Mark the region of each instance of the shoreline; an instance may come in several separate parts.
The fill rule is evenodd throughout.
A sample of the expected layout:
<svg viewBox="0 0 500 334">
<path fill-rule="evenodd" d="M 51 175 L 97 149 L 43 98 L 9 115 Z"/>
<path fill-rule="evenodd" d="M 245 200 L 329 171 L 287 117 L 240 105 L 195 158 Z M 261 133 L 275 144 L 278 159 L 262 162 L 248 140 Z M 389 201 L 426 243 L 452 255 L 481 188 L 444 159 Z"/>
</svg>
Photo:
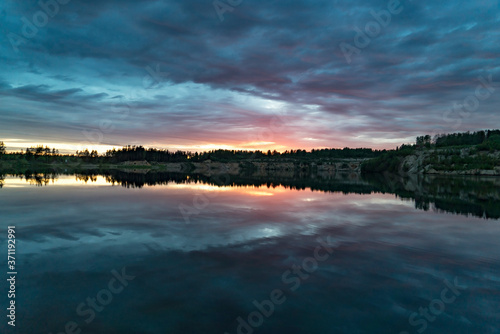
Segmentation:
<svg viewBox="0 0 500 334">
<path fill-rule="evenodd" d="M 13 161 L 0 161 L 0 174 L 23 174 L 27 172 L 41 172 L 45 171 L 62 172 L 75 172 L 89 170 L 116 170 L 137 173 L 162 172 L 194 173 L 211 175 L 212 174 L 225 174 L 238 175 L 244 173 L 255 173 L 259 174 L 280 173 L 290 174 L 297 173 L 316 173 L 332 175 L 338 173 L 380 174 L 391 171 L 361 171 L 362 163 L 369 159 L 345 159 L 344 161 L 330 162 L 316 162 L 312 161 L 294 162 L 269 162 L 255 161 L 233 162 L 180 162 L 150 163 L 146 161 L 130 161 L 119 163 L 113 163 L 95 164 L 82 162 L 52 163 L 33 161 L 25 163 L 17 163 Z M 446 169 L 436 169 L 431 165 L 423 166 L 419 165 L 419 158 L 414 155 L 404 158 L 401 162 L 402 166 L 411 166 L 406 172 L 400 165 L 396 174 L 403 176 L 408 175 L 472 176 L 500 176 L 500 166 L 493 169 L 480 169 L 476 168 L 456 170 Z"/>
</svg>

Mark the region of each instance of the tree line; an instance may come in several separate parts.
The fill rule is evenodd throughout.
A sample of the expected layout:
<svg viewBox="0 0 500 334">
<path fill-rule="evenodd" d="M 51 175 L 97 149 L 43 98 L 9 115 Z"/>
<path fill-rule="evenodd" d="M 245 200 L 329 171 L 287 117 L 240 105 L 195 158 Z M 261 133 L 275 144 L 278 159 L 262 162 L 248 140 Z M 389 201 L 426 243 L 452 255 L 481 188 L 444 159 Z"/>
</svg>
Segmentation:
<svg viewBox="0 0 500 334">
<path fill-rule="evenodd" d="M 23 157 L 27 160 L 60 161 L 70 158 L 91 163 L 118 163 L 128 161 L 143 161 L 163 163 L 172 162 L 202 162 L 206 161 L 235 162 L 252 160 L 273 161 L 310 161 L 342 159 L 372 159 L 379 158 L 380 163 L 377 169 L 385 170 L 396 168 L 401 156 L 409 155 L 413 149 L 436 148 L 459 146 L 474 146 L 481 150 L 500 150 L 500 130 L 488 130 L 484 131 L 445 134 L 440 134 L 433 137 L 429 135 L 417 137 L 415 144 L 404 144 L 394 150 L 376 150 L 368 148 L 349 148 L 337 149 L 333 148 L 315 149 L 309 151 L 298 149 L 281 152 L 268 150 L 267 152 L 259 150 L 255 151 L 235 150 L 213 150 L 204 152 L 172 151 L 164 149 L 148 148 L 141 146 L 126 146 L 120 149 L 109 150 L 104 154 L 100 154 L 95 150 L 88 150 L 78 151 L 74 154 L 61 155 L 58 150 L 41 145 L 28 148 L 24 152 L 10 153 L 11 156 Z M 8 156 L 4 143 L 0 141 L 0 155 Z"/>
<path fill-rule="evenodd" d="M 395 149 L 384 152 L 379 156 L 363 163 L 361 169 L 363 173 L 380 173 L 385 172 L 398 173 L 401 167 L 406 172 L 407 166 L 401 166 L 402 159 L 407 156 L 413 154 L 416 150 L 431 149 L 438 149 L 440 153 L 434 152 L 431 156 L 431 161 L 425 162 L 432 165 L 437 170 L 454 170 L 475 169 L 491 169 L 498 164 L 498 159 L 487 156 L 473 157 L 475 156 L 461 157 L 460 150 L 465 147 L 471 147 L 470 154 L 480 151 L 487 151 L 492 152 L 500 150 L 500 130 L 487 130 L 484 131 L 444 134 L 437 135 L 432 138 L 428 135 L 417 137 L 415 145 L 403 145 Z M 439 160 L 438 155 L 445 156 L 446 159 Z"/>
<path fill-rule="evenodd" d="M 267 152 L 259 150 L 255 151 L 237 150 L 213 150 L 204 152 L 172 151 L 164 149 L 148 148 L 141 146 L 126 146 L 120 149 L 116 149 L 108 150 L 105 154 L 100 154 L 95 150 L 90 151 L 87 149 L 80 151 L 76 151 L 76 154 L 60 154 L 58 150 L 44 146 L 29 147 L 24 151 L 7 154 L 7 159 L 24 158 L 29 161 L 33 160 L 47 161 L 45 162 L 64 161 L 69 159 L 92 163 L 119 163 L 129 161 L 143 161 L 163 163 L 174 162 L 203 162 L 207 161 L 228 162 L 234 162 L 254 160 L 271 161 L 301 161 L 308 160 L 312 161 L 320 159 L 328 160 L 333 159 L 359 159 L 374 158 L 386 151 L 381 151 L 365 148 L 321 149 L 315 149 L 308 151 L 299 149 L 282 152 L 268 150 Z M 5 153 L 5 145 L 0 146 L 0 154 Z"/>
<path fill-rule="evenodd" d="M 272 160 L 276 161 L 283 160 L 313 160 L 322 158 L 329 159 L 344 159 L 367 158 L 372 158 L 381 154 L 381 151 L 365 148 L 321 149 L 308 151 L 299 149 L 295 150 L 288 150 L 284 152 L 272 151 L 263 152 L 259 150 L 255 151 L 233 150 L 214 150 L 198 153 L 199 152 L 171 151 L 151 148 L 147 149 L 141 146 L 128 146 L 118 150 L 114 149 L 106 152 L 105 158 L 112 162 L 137 161 L 160 162 L 196 162 L 213 161 L 226 162 L 248 160 Z"/>
<path fill-rule="evenodd" d="M 500 130 L 485 130 L 487 131 L 466 132 L 462 133 L 442 134 L 435 135 L 433 139 L 430 135 L 416 137 L 416 143 L 417 147 L 425 147 L 429 148 L 432 146 L 438 147 L 465 146 L 472 146 L 484 144 L 484 143 L 493 141 L 494 143 L 496 137 L 500 136 Z"/>
</svg>

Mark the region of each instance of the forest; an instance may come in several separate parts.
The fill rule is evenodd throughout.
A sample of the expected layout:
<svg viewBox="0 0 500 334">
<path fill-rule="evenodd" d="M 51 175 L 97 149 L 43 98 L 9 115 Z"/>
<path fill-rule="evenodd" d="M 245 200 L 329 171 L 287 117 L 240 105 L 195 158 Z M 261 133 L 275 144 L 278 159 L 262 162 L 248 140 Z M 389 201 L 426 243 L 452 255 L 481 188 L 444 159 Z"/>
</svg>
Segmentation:
<svg viewBox="0 0 500 334">
<path fill-rule="evenodd" d="M 490 139 L 494 138 L 498 138 L 500 135 L 500 130 L 489 130 L 487 131 L 467 132 L 463 133 L 443 134 L 437 135 L 431 139 L 430 135 L 425 136 L 417 137 L 416 144 L 419 147 L 424 146 L 428 147 L 434 146 L 437 148 L 443 147 L 462 146 L 473 146 L 482 144 L 487 143 L 492 143 L 496 141 Z"/>
<path fill-rule="evenodd" d="M 364 162 L 361 169 L 365 173 L 379 173 L 386 172 L 397 173 L 402 167 L 405 172 L 408 166 L 401 166 L 401 163 L 406 156 L 414 154 L 418 151 L 426 150 L 431 154 L 424 162 L 424 164 L 431 164 L 434 169 L 439 170 L 450 170 L 448 171 L 471 169 L 492 169 L 500 164 L 498 158 L 478 153 L 494 152 L 500 150 L 500 130 L 483 131 L 435 135 L 434 139 L 429 135 L 417 137 L 415 145 L 403 145 L 395 149 L 384 152 L 379 156 Z M 468 148 L 467 156 L 462 156 L 462 149 Z M 444 159 L 439 159 L 441 155 Z"/>
<path fill-rule="evenodd" d="M 500 130 L 487 130 L 485 131 L 445 134 L 436 135 L 432 139 L 430 135 L 418 136 L 414 144 L 404 144 L 392 150 L 377 150 L 369 148 L 332 148 L 314 149 L 310 151 L 298 149 L 281 152 L 275 151 L 264 151 L 224 150 L 220 149 L 202 152 L 173 151 L 155 148 L 146 148 L 142 146 L 126 146 L 120 149 L 113 149 L 101 154 L 94 150 L 88 150 L 78 151 L 74 154 L 60 154 L 58 150 L 41 145 L 16 152 L 7 153 L 4 143 L 0 141 L 0 160 L 22 161 L 40 163 L 55 163 L 80 162 L 96 164 L 113 164 L 131 161 L 146 161 L 150 163 L 189 162 L 203 162 L 207 161 L 228 162 L 262 161 L 285 162 L 311 162 L 332 161 L 340 159 L 363 159 L 368 160 L 364 165 L 364 170 L 373 172 L 390 171 L 396 171 L 402 158 L 418 150 L 433 149 L 448 149 L 453 153 L 454 148 L 472 147 L 478 151 L 493 151 L 500 150 Z"/>
<path fill-rule="evenodd" d="M 5 154 L 3 158 L 7 160 L 24 159 L 27 161 L 34 161 L 51 163 L 54 162 L 63 162 L 69 159 L 73 161 L 77 160 L 81 162 L 102 164 L 107 163 L 120 163 L 128 161 L 142 161 L 162 163 L 177 162 L 195 162 L 214 161 L 223 162 L 256 161 L 304 161 L 302 160 L 312 161 L 322 159 L 360 159 L 373 158 L 378 156 L 384 152 L 366 148 L 322 149 L 308 151 L 298 149 L 296 150 L 288 150 L 284 152 L 270 151 L 216 150 L 204 152 L 171 151 L 162 149 L 150 148 L 146 148 L 142 146 L 127 146 L 120 149 L 112 149 L 103 154 L 98 154 L 96 150 L 91 151 L 87 150 L 82 151 L 78 151 L 74 154 L 66 155 L 60 154 L 57 150 L 41 146 L 28 148 L 24 151 Z"/>
</svg>

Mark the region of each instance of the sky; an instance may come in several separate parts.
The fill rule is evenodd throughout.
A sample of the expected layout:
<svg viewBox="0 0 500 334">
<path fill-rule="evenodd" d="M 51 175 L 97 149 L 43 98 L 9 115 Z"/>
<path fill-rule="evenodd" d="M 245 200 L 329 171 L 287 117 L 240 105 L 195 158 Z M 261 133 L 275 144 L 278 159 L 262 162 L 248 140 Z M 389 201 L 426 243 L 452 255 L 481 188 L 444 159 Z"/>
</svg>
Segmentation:
<svg viewBox="0 0 500 334">
<path fill-rule="evenodd" d="M 356 147 L 393 148 L 420 135 L 500 128 L 499 102 L 500 82 L 500 6 L 498 0 L 466 1 L 328 0 L 215 0 L 150 1 L 120 0 L 59 0 L 23 1 L 5 0 L 0 3 L 0 138 L 11 151 L 43 143 L 67 152 L 89 148 L 102 152 L 113 147 L 129 145 L 198 151 L 220 148 L 273 150 Z"/>
</svg>

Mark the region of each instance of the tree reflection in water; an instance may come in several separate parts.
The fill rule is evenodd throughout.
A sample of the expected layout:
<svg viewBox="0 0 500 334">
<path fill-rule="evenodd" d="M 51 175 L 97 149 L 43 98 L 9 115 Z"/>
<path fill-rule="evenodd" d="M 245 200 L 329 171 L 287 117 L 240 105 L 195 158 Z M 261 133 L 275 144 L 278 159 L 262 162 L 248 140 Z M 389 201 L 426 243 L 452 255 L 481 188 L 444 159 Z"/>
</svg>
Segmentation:
<svg viewBox="0 0 500 334">
<path fill-rule="evenodd" d="M 29 172 L 22 174 L 10 174 L 26 180 L 30 184 L 38 186 L 46 186 L 57 181 L 59 175 L 75 175 L 77 181 L 87 182 L 96 182 L 98 176 L 102 176 L 108 184 L 119 185 L 128 188 L 140 188 L 146 186 L 159 186 L 171 183 L 180 184 L 205 184 L 213 186 L 219 186 L 244 187 L 249 186 L 274 188 L 279 186 L 293 190 L 304 190 L 308 189 L 312 191 L 352 193 L 358 194 L 387 193 L 395 194 L 397 198 L 413 200 L 417 209 L 428 211 L 433 210 L 493 219 L 500 219 L 500 178 L 475 176 L 449 177 L 422 175 L 402 176 L 390 174 L 378 174 L 362 175 L 354 173 L 329 175 L 323 174 L 272 173 L 264 175 L 256 173 L 245 175 L 221 174 L 210 175 L 147 171 L 135 172 L 116 170 L 88 170 L 75 173 L 57 173 L 53 172 L 39 173 Z M 0 175 L 0 188 L 4 185 L 4 175 Z"/>
</svg>

